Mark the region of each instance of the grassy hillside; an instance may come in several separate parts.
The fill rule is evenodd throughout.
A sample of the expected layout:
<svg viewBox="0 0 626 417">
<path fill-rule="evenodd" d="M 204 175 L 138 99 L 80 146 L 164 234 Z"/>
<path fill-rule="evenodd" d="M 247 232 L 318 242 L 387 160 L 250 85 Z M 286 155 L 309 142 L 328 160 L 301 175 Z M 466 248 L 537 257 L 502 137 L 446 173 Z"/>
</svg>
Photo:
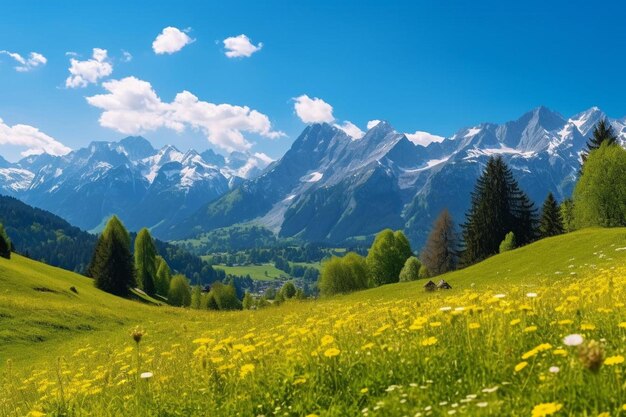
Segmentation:
<svg viewBox="0 0 626 417">
<path fill-rule="evenodd" d="M 429 294 L 422 290 L 423 281 L 391 285 L 326 300 L 290 303 L 262 310 L 227 313 L 197 312 L 155 307 L 113 298 L 94 290 L 87 279 L 17 257 L 10 261 L 0 260 L 1 358 L 13 358 L 0 381 L 0 415 L 133 415 L 202 416 L 206 415 L 369 416 L 433 415 L 526 416 L 564 415 L 575 416 L 619 415 L 626 400 L 623 390 L 626 329 L 626 229 L 593 229 L 545 240 L 444 276 L 454 289 Z M 577 332 L 583 336 L 586 350 L 564 344 L 563 337 Z M 146 332 L 138 348 L 128 334 L 136 324 Z M 58 292 L 43 292 L 32 289 L 43 286 Z M 67 291 L 70 285 L 76 285 L 79 295 Z M 43 336 L 38 342 L 29 335 Z"/>
</svg>

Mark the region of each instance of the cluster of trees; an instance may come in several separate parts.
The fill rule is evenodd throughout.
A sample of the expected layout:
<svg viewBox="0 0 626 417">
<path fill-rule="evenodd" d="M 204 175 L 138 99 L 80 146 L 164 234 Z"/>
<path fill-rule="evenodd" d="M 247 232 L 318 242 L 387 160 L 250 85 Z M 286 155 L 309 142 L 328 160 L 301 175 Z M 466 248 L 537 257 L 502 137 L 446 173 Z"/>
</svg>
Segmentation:
<svg viewBox="0 0 626 417">
<path fill-rule="evenodd" d="M 414 257 L 408 240 L 402 231 L 394 231 L 387 229 L 379 233 L 375 238 L 366 257 L 353 252 L 348 253 L 342 257 L 332 257 L 323 263 L 319 283 L 319 288 L 322 295 L 329 295 L 341 293 L 347 293 L 353 291 L 400 281 L 401 274 L 404 280 L 410 280 L 419 278 L 413 272 L 417 269 L 418 274 L 421 267 L 418 259 Z"/>
</svg>

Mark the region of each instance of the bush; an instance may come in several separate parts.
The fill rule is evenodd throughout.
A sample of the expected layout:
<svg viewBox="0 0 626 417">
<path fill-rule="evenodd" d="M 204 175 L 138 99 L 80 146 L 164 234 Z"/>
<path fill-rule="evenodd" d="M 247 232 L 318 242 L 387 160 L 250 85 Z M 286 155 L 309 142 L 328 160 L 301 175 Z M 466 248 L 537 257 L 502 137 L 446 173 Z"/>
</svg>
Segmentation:
<svg viewBox="0 0 626 417">
<path fill-rule="evenodd" d="M 357 290 L 368 288 L 368 270 L 366 260 L 362 257 L 355 253 L 351 252 L 343 257 L 333 257 L 326 261 L 322 265 L 322 270 L 318 284 L 322 295 L 328 295 L 351 292 Z"/>
<path fill-rule="evenodd" d="M 422 264 L 419 271 L 419 278 L 425 278 L 430 277 L 430 273 L 425 265 Z"/>
<path fill-rule="evenodd" d="M 500 244 L 499 249 L 499 253 L 502 253 L 515 249 L 516 245 L 515 236 L 513 232 L 510 232 L 506 234 L 505 238 Z"/>
<path fill-rule="evenodd" d="M 254 306 L 254 300 L 250 293 L 246 291 L 243 298 L 242 305 L 243 309 L 248 310 L 252 309 Z"/>
<path fill-rule="evenodd" d="M 11 255 L 11 242 L 2 224 L 0 224 L 0 257 L 7 258 L 5 259 L 10 259 Z"/>
<path fill-rule="evenodd" d="M 211 289 L 209 293 L 209 299 L 212 297 L 214 300 L 218 310 L 241 310 L 243 307 L 241 301 L 237 298 L 236 293 L 236 289 L 231 285 L 225 285 L 218 282 L 212 284 Z"/>
<path fill-rule="evenodd" d="M 280 291 L 280 292 L 284 298 L 285 299 L 289 299 L 293 298 L 296 294 L 296 288 L 292 281 L 287 281 L 282 287 Z"/>
<path fill-rule="evenodd" d="M 188 279 L 184 275 L 178 274 L 172 278 L 170 283 L 170 287 L 167 298 L 169 304 L 175 306 L 188 307 L 191 302 L 191 288 L 189 284 Z"/>
<path fill-rule="evenodd" d="M 400 273 L 399 278 L 400 282 L 413 281 L 419 279 L 419 275 L 421 267 L 422 266 L 418 258 L 412 256 L 407 259 L 403 268 Z"/>
</svg>

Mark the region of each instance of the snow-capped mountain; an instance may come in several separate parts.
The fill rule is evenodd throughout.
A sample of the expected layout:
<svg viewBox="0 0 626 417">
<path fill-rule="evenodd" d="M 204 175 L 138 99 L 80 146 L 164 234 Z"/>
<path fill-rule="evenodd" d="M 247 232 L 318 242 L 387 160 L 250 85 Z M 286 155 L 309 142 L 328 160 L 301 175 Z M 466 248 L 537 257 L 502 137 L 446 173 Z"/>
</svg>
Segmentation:
<svg viewBox="0 0 626 417">
<path fill-rule="evenodd" d="M 340 129 L 329 124 L 315 124 L 307 127 L 284 156 L 257 178 L 245 182 L 219 199 L 208 204 L 186 220 L 161 231 L 166 238 L 185 238 L 197 233 L 238 223 L 251 222 L 265 226 L 282 236 L 337 243 L 352 238 L 371 235 L 386 227 L 405 228 L 414 244 L 420 246 L 439 211 L 448 207 L 457 223 L 461 223 L 470 201 L 470 193 L 488 158 L 494 155 L 502 155 L 511 168 L 523 188 L 539 207 L 550 190 L 559 200 L 570 196 L 577 176 L 580 154 L 596 123 L 607 115 L 595 107 L 568 119 L 542 106 L 522 115 L 519 119 L 501 124 L 485 123 L 462 129 L 451 137 L 424 146 L 395 131 L 389 123 L 381 122 L 372 127 L 362 138 L 355 140 Z M 626 145 L 626 119 L 608 119 Z"/>
<path fill-rule="evenodd" d="M 92 142 L 89 146 L 59 157 L 46 154 L 26 157 L 15 164 L 0 159 L 0 189 L 2 193 L 17 197 L 31 204 L 58 214 L 77 226 L 89 230 L 99 228 L 112 213 L 120 216 L 130 229 L 136 230 L 142 227 L 151 227 L 157 235 L 159 228 L 165 227 L 190 215 L 200 207 L 226 193 L 231 185 L 236 185 L 260 171 L 268 164 L 257 156 L 242 154 L 227 158 L 209 151 L 200 154 L 193 149 L 183 153 L 171 144 L 157 150 L 143 137 L 128 137 L 117 142 Z M 246 164 L 257 167 L 257 171 L 240 169 Z M 237 161 L 231 164 L 231 158 Z"/>
</svg>

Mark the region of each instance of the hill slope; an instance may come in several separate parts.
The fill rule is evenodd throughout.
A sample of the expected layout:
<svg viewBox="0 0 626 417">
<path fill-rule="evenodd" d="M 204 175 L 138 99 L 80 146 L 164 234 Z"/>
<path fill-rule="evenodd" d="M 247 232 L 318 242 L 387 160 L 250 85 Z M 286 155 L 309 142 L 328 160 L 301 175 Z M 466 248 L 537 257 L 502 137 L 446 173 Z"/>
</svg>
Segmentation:
<svg viewBox="0 0 626 417">
<path fill-rule="evenodd" d="M 0 379 L 0 389 L 10 394 L 0 399 L 0 414 L 19 415 L 34 411 L 57 415 L 75 409 L 86 415 L 143 415 L 148 408 L 156 415 L 220 415 L 280 415 L 359 416 L 433 415 L 528 416 L 538 404 L 562 410 L 562 415 L 597 415 L 604 411 L 616 415 L 626 401 L 626 395 L 615 391 L 616 378 L 622 378 L 625 311 L 626 229 L 591 229 L 545 240 L 493 258 L 473 267 L 444 276 L 454 289 L 429 294 L 422 290 L 423 281 L 390 285 L 358 293 L 314 302 L 293 302 L 277 308 L 231 313 L 213 313 L 154 308 L 106 296 L 89 287 L 84 278 L 58 270 L 18 257 L 11 261 L 0 260 L 0 312 L 3 318 L 0 356 L 18 360 L 10 372 L 19 378 Z M 563 336 L 579 332 L 585 339 L 606 340 L 601 348 L 607 361 L 596 374 L 589 372 L 577 358 L 576 348 L 563 345 Z M 141 364 L 128 330 L 136 323 L 148 331 L 141 343 Z M 51 350 L 67 359 L 59 364 L 49 361 Z M 79 284 L 77 298 L 66 291 L 69 284 Z M 28 334 L 44 335 L 42 343 L 30 343 Z M 34 291 L 43 283 L 58 293 Z M 36 350 L 18 350 L 35 344 L 38 354 L 24 360 Z M 78 330 L 79 324 L 93 326 L 95 331 Z M 150 371 L 146 379 L 136 378 L 138 373 Z M 56 374 L 62 375 L 62 393 Z M 71 329 L 56 328 L 59 323 Z"/>
</svg>

